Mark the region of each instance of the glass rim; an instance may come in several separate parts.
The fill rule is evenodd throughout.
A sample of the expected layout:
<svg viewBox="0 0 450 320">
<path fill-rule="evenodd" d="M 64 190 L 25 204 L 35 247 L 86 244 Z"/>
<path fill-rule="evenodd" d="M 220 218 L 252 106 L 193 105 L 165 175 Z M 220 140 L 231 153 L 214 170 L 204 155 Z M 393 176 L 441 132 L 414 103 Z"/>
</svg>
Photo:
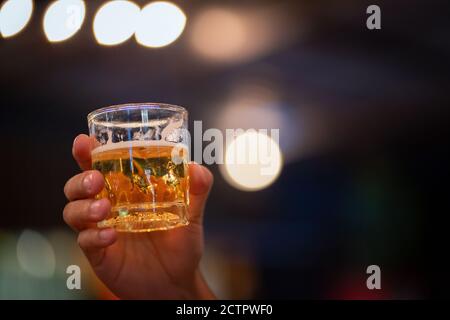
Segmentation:
<svg viewBox="0 0 450 320">
<path fill-rule="evenodd" d="M 86 116 L 89 122 L 93 120 L 98 116 L 109 112 L 129 110 L 149 109 L 162 110 L 167 110 L 187 114 L 187 109 L 181 106 L 164 103 L 150 102 L 145 102 L 141 103 L 128 103 L 108 106 L 97 109 L 91 112 Z"/>
</svg>

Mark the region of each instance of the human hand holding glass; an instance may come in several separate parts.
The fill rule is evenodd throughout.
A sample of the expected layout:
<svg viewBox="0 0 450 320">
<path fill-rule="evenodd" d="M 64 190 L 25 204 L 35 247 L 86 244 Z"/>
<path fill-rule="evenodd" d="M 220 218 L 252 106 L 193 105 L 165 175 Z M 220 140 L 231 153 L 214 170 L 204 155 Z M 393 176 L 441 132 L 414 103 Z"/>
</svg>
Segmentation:
<svg viewBox="0 0 450 320">
<path fill-rule="evenodd" d="M 215 297 L 204 280 L 199 269 L 199 262 L 203 252 L 203 211 L 213 180 L 212 174 L 205 167 L 195 164 L 189 164 L 190 186 L 188 212 L 189 225 L 169 230 L 144 233 L 122 233 L 110 228 L 99 229 L 96 224 L 106 218 L 110 214 L 111 206 L 109 199 L 93 199 L 104 188 L 104 180 L 102 174 L 95 170 L 90 170 L 92 165 L 91 152 L 95 145 L 95 140 L 85 135 L 79 135 L 75 140 L 73 146 L 73 156 L 84 172 L 69 179 L 63 191 L 70 202 L 64 208 L 64 221 L 79 233 L 78 242 L 97 275 L 117 297 L 128 299 L 210 299 Z"/>
</svg>

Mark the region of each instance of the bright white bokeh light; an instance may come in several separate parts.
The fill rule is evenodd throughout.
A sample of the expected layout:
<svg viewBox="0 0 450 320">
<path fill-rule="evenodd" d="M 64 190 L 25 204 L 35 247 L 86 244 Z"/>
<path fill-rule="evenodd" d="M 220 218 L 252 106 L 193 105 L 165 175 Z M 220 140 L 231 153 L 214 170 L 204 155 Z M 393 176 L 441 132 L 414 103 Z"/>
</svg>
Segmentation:
<svg viewBox="0 0 450 320">
<path fill-rule="evenodd" d="M 32 15 L 33 9 L 33 0 L 7 0 L 2 6 L 0 10 L 0 32 L 2 36 L 6 38 L 11 37 L 17 34 L 22 30 L 23 30 L 28 23 Z"/>
<path fill-rule="evenodd" d="M 47 278 L 52 277 L 55 271 L 56 260 L 53 248 L 49 241 L 41 234 L 35 231 L 29 230 L 24 230 L 19 237 L 17 244 L 17 259 L 22 270 L 33 276 L 41 278 Z"/>
<path fill-rule="evenodd" d="M 255 191 L 263 189 L 272 184 L 278 177 L 282 168 L 282 155 L 278 143 L 271 137 L 264 133 L 254 130 L 248 130 L 239 135 L 227 145 L 225 153 L 225 163 L 221 168 L 221 172 L 224 177 L 230 184 L 238 189 L 246 191 Z"/>
<path fill-rule="evenodd" d="M 168 45 L 176 40 L 182 33 L 185 27 L 186 21 L 186 16 L 180 8 L 169 2 L 153 2 L 143 8 L 139 17 L 135 34 L 136 40 L 139 44 L 148 47 L 162 47 Z"/>
<path fill-rule="evenodd" d="M 136 29 L 136 24 L 139 18 L 140 10 L 139 6 L 130 1 L 125 1 L 120 0 L 116 1 L 110 1 L 103 5 L 98 11 L 94 19 L 93 28 L 94 34 L 98 43 L 104 45 L 116 45 L 124 42 L 130 38 L 134 33 Z"/>
<path fill-rule="evenodd" d="M 85 17 L 85 3 L 81 0 L 57 0 L 50 5 L 45 12 L 43 24 L 45 35 L 50 42 L 58 42 L 66 40 L 73 36 L 80 29 Z"/>
</svg>

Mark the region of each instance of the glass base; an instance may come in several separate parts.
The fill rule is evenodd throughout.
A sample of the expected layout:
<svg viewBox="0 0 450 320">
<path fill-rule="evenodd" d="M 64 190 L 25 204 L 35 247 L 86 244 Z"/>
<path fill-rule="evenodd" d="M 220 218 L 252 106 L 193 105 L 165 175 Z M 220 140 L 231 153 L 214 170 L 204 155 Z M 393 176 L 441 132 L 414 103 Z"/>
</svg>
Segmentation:
<svg viewBox="0 0 450 320">
<path fill-rule="evenodd" d="M 162 230 L 167 230 L 188 225 L 186 205 L 182 204 L 175 204 L 171 205 L 166 204 L 162 206 L 158 206 L 141 204 L 139 205 L 125 207 L 113 208 L 112 213 L 113 217 L 102 221 L 96 225 L 100 228 L 114 228 L 120 232 L 148 232 Z"/>
</svg>

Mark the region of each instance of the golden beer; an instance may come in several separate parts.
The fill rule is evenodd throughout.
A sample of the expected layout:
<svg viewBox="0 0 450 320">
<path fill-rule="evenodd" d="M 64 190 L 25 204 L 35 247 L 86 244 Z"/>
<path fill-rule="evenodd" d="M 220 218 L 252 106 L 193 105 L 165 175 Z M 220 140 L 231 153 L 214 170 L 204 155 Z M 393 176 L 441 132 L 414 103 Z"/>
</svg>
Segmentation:
<svg viewBox="0 0 450 320">
<path fill-rule="evenodd" d="M 187 163 L 188 156 L 187 149 L 166 142 L 156 141 L 126 141 L 98 147 L 92 151 L 92 168 L 104 174 L 105 186 L 96 198 L 108 198 L 112 206 L 111 215 L 105 220 L 99 223 L 99 227 L 113 227 L 120 231 L 129 231 L 136 232 L 171 229 L 178 226 L 187 225 L 186 209 L 188 204 L 189 194 L 188 168 Z"/>
</svg>

